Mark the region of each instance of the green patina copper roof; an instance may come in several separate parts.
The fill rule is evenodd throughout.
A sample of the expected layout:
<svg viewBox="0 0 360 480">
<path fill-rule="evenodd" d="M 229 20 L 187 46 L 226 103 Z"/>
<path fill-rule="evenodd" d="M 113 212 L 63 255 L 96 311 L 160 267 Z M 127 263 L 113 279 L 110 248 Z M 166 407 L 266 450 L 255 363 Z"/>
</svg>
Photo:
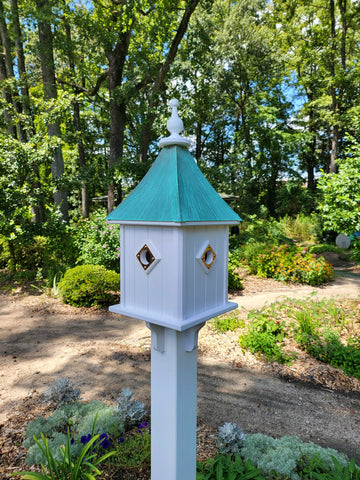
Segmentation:
<svg viewBox="0 0 360 480">
<path fill-rule="evenodd" d="M 205 178 L 187 149 L 176 145 L 163 148 L 147 174 L 139 184 L 123 202 L 106 217 L 111 222 L 118 222 L 123 223 L 127 221 L 144 222 L 174 222 L 178 223 L 189 222 L 227 222 L 231 224 L 238 223 L 241 219 L 219 195 Z"/>
</svg>

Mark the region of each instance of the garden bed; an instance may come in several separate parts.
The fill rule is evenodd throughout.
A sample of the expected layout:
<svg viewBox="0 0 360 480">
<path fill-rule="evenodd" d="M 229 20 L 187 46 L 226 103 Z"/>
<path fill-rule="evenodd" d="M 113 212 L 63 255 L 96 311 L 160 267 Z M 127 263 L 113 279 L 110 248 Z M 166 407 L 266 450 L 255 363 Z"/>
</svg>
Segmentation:
<svg viewBox="0 0 360 480">
<path fill-rule="evenodd" d="M 24 468 L 25 451 L 21 447 L 27 422 L 48 410 L 39 400 L 39 394 L 57 377 L 67 375 L 82 389 L 84 401 L 95 398 L 113 402 L 121 388 L 130 387 L 138 399 L 149 405 L 150 393 L 150 333 L 143 323 L 93 309 L 77 309 L 45 295 L 30 295 L 18 291 L 11 295 L 0 295 L 1 333 L 0 353 L 2 361 L 0 369 L 2 388 L 0 399 L 0 477 L 6 479 L 14 471 Z M 215 453 L 214 437 L 217 427 L 226 421 L 236 421 L 246 433 L 260 432 L 277 437 L 287 434 L 298 435 L 305 441 L 311 441 L 343 451 L 350 456 L 356 456 L 359 447 L 358 432 L 360 421 L 360 382 L 345 375 L 339 370 L 317 361 L 300 351 L 298 358 L 292 366 L 269 363 L 241 350 L 238 345 L 239 332 L 216 333 L 209 322 L 199 333 L 199 390 L 198 457 L 203 460 Z M 245 289 L 236 296 L 245 304 L 245 300 L 264 293 L 290 296 L 304 287 L 288 286 L 276 281 L 246 276 L 244 280 Z M 330 286 L 318 288 L 318 292 L 323 293 L 329 288 L 336 287 L 336 282 Z M 131 473 L 127 472 L 126 477 L 131 480 Z"/>
</svg>

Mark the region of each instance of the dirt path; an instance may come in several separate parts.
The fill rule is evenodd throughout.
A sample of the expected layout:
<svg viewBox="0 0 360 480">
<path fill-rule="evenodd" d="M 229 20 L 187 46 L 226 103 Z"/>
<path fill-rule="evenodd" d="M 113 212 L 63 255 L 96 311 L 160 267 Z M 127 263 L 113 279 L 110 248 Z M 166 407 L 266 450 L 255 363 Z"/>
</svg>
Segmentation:
<svg viewBox="0 0 360 480">
<path fill-rule="evenodd" d="M 101 311 L 78 309 L 62 304 L 58 299 L 42 296 L 0 294 L 0 428 L 19 406 L 23 399 L 33 391 L 42 392 L 55 378 L 68 375 L 81 390 L 85 400 L 93 398 L 115 400 L 123 388 L 130 388 L 138 399 L 149 405 L 150 401 L 150 332 L 142 322 Z M 207 425 L 216 428 L 226 421 L 236 422 L 247 432 L 261 432 L 272 436 L 297 435 L 305 441 L 311 441 L 340 450 L 360 460 L 360 396 L 358 392 L 345 393 L 289 379 L 280 378 L 273 374 L 243 366 L 234 336 L 214 336 L 208 327 L 203 327 L 199 337 L 198 416 Z M 330 285 L 322 288 L 292 287 L 266 280 L 245 280 L 245 291 L 234 299 L 245 309 L 257 308 L 281 296 L 305 298 L 315 291 L 319 298 L 334 296 L 360 298 L 360 276 L 340 276 Z M 215 341 L 219 348 L 211 348 Z"/>
</svg>

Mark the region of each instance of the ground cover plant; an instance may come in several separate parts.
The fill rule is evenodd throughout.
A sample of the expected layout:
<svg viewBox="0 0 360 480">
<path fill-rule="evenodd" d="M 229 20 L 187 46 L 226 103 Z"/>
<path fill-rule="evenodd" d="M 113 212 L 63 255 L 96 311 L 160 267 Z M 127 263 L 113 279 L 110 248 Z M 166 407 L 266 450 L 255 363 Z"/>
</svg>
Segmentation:
<svg viewBox="0 0 360 480">
<path fill-rule="evenodd" d="M 317 286 L 330 281 L 333 277 L 333 267 L 322 257 L 317 257 L 316 254 L 311 254 L 306 247 L 300 247 L 286 243 L 281 245 L 272 245 L 261 243 L 251 243 L 243 248 L 243 255 L 252 273 L 261 277 L 269 278 L 273 278 L 277 280 L 296 283 L 302 283 Z"/>
<path fill-rule="evenodd" d="M 279 363 L 291 364 L 296 360 L 298 352 L 302 350 L 320 361 L 341 369 L 347 374 L 360 379 L 360 316 L 357 300 L 348 300 L 340 302 L 335 299 L 317 301 L 309 298 L 305 300 L 298 300 L 288 299 L 265 306 L 260 310 L 253 310 L 248 313 L 244 327 L 241 323 L 242 319 L 233 314 L 231 319 L 224 316 L 214 320 L 211 326 L 219 332 L 239 328 L 239 344 L 241 348 L 248 349 L 251 353 L 263 356 L 269 361 L 275 361 Z"/>
<path fill-rule="evenodd" d="M 53 412 L 47 417 L 39 417 L 27 426 L 25 447 L 33 434 L 32 443 L 37 450 L 36 459 L 28 449 L 27 463 L 40 466 L 35 470 L 14 473 L 24 480 L 98 480 L 132 478 L 150 479 L 150 452 L 151 432 L 149 423 L 144 420 L 146 413 L 144 405 L 137 401 L 132 400 L 132 394 L 128 389 L 124 389 L 116 405 L 109 405 L 95 400 L 86 404 L 79 400 L 78 390 L 67 378 L 58 380 L 47 391 L 42 400 L 53 405 Z M 226 423 L 220 427 L 216 436 L 216 448 L 213 455 L 206 460 L 197 462 L 197 480 L 293 480 L 314 478 L 324 480 L 334 478 L 359 479 L 359 471 L 354 461 L 333 449 L 324 448 L 311 442 L 305 443 L 295 436 L 285 436 L 277 439 L 260 433 L 246 434 L 235 423 Z M 53 442 L 57 430 L 62 430 L 63 436 L 60 442 Z M 59 406 L 58 397 L 63 400 Z M 84 424 L 82 432 L 79 424 Z"/>
<path fill-rule="evenodd" d="M 286 436 L 276 439 L 260 433 L 250 434 L 244 434 L 236 424 L 227 423 L 220 427 L 216 438 L 216 442 L 219 449 L 220 455 L 215 457 L 214 461 L 205 463 L 206 471 L 212 473 L 207 476 L 203 476 L 199 478 L 240 478 L 292 479 L 291 480 L 318 478 L 325 480 L 330 472 L 343 473 L 350 469 L 356 476 L 360 473 L 353 460 L 349 461 L 347 456 L 333 449 L 320 447 L 312 442 L 304 443 L 299 438 L 292 436 Z M 249 476 L 241 475 L 230 477 L 219 477 L 215 475 L 220 465 L 222 470 L 224 463 L 228 471 L 230 468 L 238 474 L 239 469 L 235 470 L 234 464 L 241 465 L 242 469 L 246 468 Z M 319 477 L 313 477 L 315 472 Z"/>
<path fill-rule="evenodd" d="M 333 267 L 319 254 L 325 251 L 336 251 L 345 260 L 349 260 L 353 252 L 345 252 L 334 245 L 323 247 L 319 244 L 313 244 L 319 238 L 320 228 L 317 216 L 305 216 L 300 214 L 293 218 L 285 217 L 278 221 L 272 218 L 260 218 L 254 215 L 248 216 L 244 222 L 238 235 L 231 236 L 229 244 L 230 248 L 229 263 L 234 269 L 245 268 L 252 274 L 267 278 L 271 278 L 281 281 L 306 284 L 317 286 L 328 282 L 333 279 Z M 229 273 L 229 285 L 231 284 Z"/>
</svg>

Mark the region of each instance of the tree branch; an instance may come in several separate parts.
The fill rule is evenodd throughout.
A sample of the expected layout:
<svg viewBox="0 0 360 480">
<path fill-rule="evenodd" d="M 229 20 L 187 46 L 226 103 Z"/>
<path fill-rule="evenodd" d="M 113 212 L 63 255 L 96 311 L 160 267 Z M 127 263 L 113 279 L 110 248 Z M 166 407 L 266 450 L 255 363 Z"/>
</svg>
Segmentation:
<svg viewBox="0 0 360 480">
<path fill-rule="evenodd" d="M 56 80 L 60 84 L 69 86 L 75 90 L 76 91 L 85 93 L 90 96 L 93 96 L 97 94 L 104 80 L 107 78 L 108 74 L 108 69 L 106 69 L 98 78 L 94 87 L 92 90 L 87 89 L 75 83 L 67 81 L 57 77 Z"/>
</svg>

